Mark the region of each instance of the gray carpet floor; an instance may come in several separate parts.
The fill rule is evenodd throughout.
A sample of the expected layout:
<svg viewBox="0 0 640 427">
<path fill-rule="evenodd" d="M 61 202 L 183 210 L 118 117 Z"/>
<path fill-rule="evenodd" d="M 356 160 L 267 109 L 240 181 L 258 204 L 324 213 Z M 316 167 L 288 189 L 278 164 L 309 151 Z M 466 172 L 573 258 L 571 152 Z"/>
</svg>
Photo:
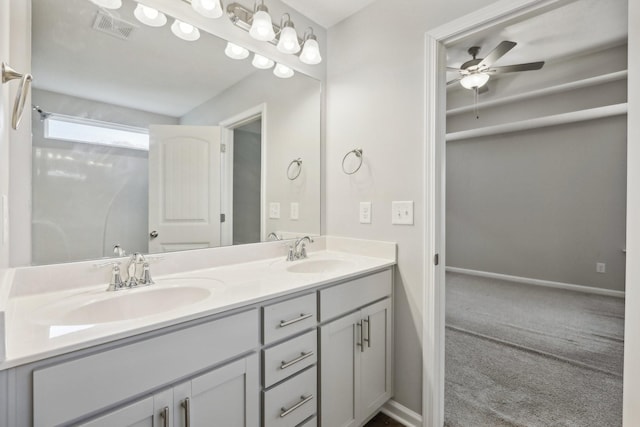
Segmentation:
<svg viewBox="0 0 640 427">
<path fill-rule="evenodd" d="M 624 306 L 623 299 L 475 277 L 461 274 L 447 273 L 446 292 L 447 299 L 445 365 L 445 427 L 517 426 L 539 426 L 614 427 L 622 425 L 622 389 Z"/>
</svg>

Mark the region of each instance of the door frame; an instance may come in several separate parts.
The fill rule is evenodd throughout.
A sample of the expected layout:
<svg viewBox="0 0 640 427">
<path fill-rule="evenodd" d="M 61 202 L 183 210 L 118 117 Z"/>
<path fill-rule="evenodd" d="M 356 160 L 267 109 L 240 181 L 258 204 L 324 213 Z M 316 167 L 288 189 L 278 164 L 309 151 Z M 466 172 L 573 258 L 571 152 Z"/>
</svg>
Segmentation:
<svg viewBox="0 0 640 427">
<path fill-rule="evenodd" d="M 234 130 L 251 121 L 261 118 L 261 171 L 260 178 L 261 182 L 260 207 L 260 233 L 261 241 L 266 241 L 267 217 L 267 200 L 266 196 L 267 188 L 267 103 L 262 103 L 224 120 L 220 122 L 222 141 L 226 148 L 225 154 L 221 156 L 221 212 L 225 213 L 225 222 L 221 224 L 221 245 L 226 246 L 233 244 L 233 147 Z"/>
<path fill-rule="evenodd" d="M 445 273 L 446 259 L 445 255 L 446 163 L 446 46 L 485 29 L 516 19 L 523 19 L 569 3 L 576 0 L 501 0 L 425 33 L 425 126 L 425 137 L 423 145 L 423 173 L 425 209 L 424 213 L 423 252 L 425 256 L 423 275 L 423 293 L 422 310 L 423 314 L 422 337 L 423 368 L 422 409 L 424 427 L 442 427 L 444 423 L 444 397 L 445 325 Z M 437 266 L 435 260 L 436 254 L 439 258 Z M 631 260 L 628 253 L 627 264 Z"/>
</svg>

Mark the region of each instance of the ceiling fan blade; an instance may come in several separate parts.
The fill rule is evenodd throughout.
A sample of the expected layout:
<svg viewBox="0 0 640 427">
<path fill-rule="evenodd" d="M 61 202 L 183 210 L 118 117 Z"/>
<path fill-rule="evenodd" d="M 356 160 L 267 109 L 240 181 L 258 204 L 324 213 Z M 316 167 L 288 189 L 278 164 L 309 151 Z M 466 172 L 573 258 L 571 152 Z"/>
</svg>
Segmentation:
<svg viewBox="0 0 640 427">
<path fill-rule="evenodd" d="M 478 94 L 483 94 L 488 92 L 489 90 L 488 84 L 487 86 L 486 84 L 478 88 Z"/>
<path fill-rule="evenodd" d="M 493 68 L 488 70 L 487 72 L 493 74 L 493 73 L 498 74 L 526 71 L 537 70 L 541 69 L 545 63 L 544 61 L 537 62 L 518 64 L 499 67 Z"/>
<path fill-rule="evenodd" d="M 509 51 L 515 47 L 517 43 L 510 41 L 503 41 L 480 62 L 477 66 L 480 69 L 486 67 L 491 67 L 495 62 Z"/>
<path fill-rule="evenodd" d="M 447 66 L 447 68 L 446 66 L 447 71 L 460 71 L 460 68 L 452 67 Z"/>
<path fill-rule="evenodd" d="M 462 79 L 458 78 L 447 82 L 447 87 L 457 83 Z"/>
</svg>

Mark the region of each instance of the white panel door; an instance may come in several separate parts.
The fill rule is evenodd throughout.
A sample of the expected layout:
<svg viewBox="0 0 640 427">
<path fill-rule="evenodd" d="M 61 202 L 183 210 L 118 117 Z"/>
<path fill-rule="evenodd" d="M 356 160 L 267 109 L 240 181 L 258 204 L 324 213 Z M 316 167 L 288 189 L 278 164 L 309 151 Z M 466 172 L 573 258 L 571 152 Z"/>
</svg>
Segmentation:
<svg viewBox="0 0 640 427">
<path fill-rule="evenodd" d="M 187 249 L 194 249 L 220 246 L 220 127 L 209 126 L 151 125 L 150 129 L 149 170 L 149 252 L 153 253 Z"/>
</svg>

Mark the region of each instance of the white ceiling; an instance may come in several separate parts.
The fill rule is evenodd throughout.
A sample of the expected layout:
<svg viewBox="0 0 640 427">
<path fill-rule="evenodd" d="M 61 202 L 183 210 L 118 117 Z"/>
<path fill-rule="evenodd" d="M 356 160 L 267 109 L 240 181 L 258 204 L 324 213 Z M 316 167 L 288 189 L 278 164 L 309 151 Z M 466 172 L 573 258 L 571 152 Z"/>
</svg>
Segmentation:
<svg viewBox="0 0 640 427">
<path fill-rule="evenodd" d="M 556 9 L 523 21 L 509 24 L 501 28 L 493 28 L 447 47 L 447 65 L 457 67 L 472 57 L 466 52 L 470 46 L 481 46 L 478 58 L 483 58 L 503 40 L 516 41 L 518 45 L 501 58 L 496 64 L 497 66 L 539 61 L 551 61 L 584 52 L 624 43 L 627 37 L 627 0 L 579 0 Z M 447 76 L 450 78 L 455 77 L 455 72 Z"/>
<path fill-rule="evenodd" d="M 376 0 L 281 0 L 286 4 L 295 9 L 299 12 L 326 28 L 328 28 L 357 12 Z"/>
</svg>

